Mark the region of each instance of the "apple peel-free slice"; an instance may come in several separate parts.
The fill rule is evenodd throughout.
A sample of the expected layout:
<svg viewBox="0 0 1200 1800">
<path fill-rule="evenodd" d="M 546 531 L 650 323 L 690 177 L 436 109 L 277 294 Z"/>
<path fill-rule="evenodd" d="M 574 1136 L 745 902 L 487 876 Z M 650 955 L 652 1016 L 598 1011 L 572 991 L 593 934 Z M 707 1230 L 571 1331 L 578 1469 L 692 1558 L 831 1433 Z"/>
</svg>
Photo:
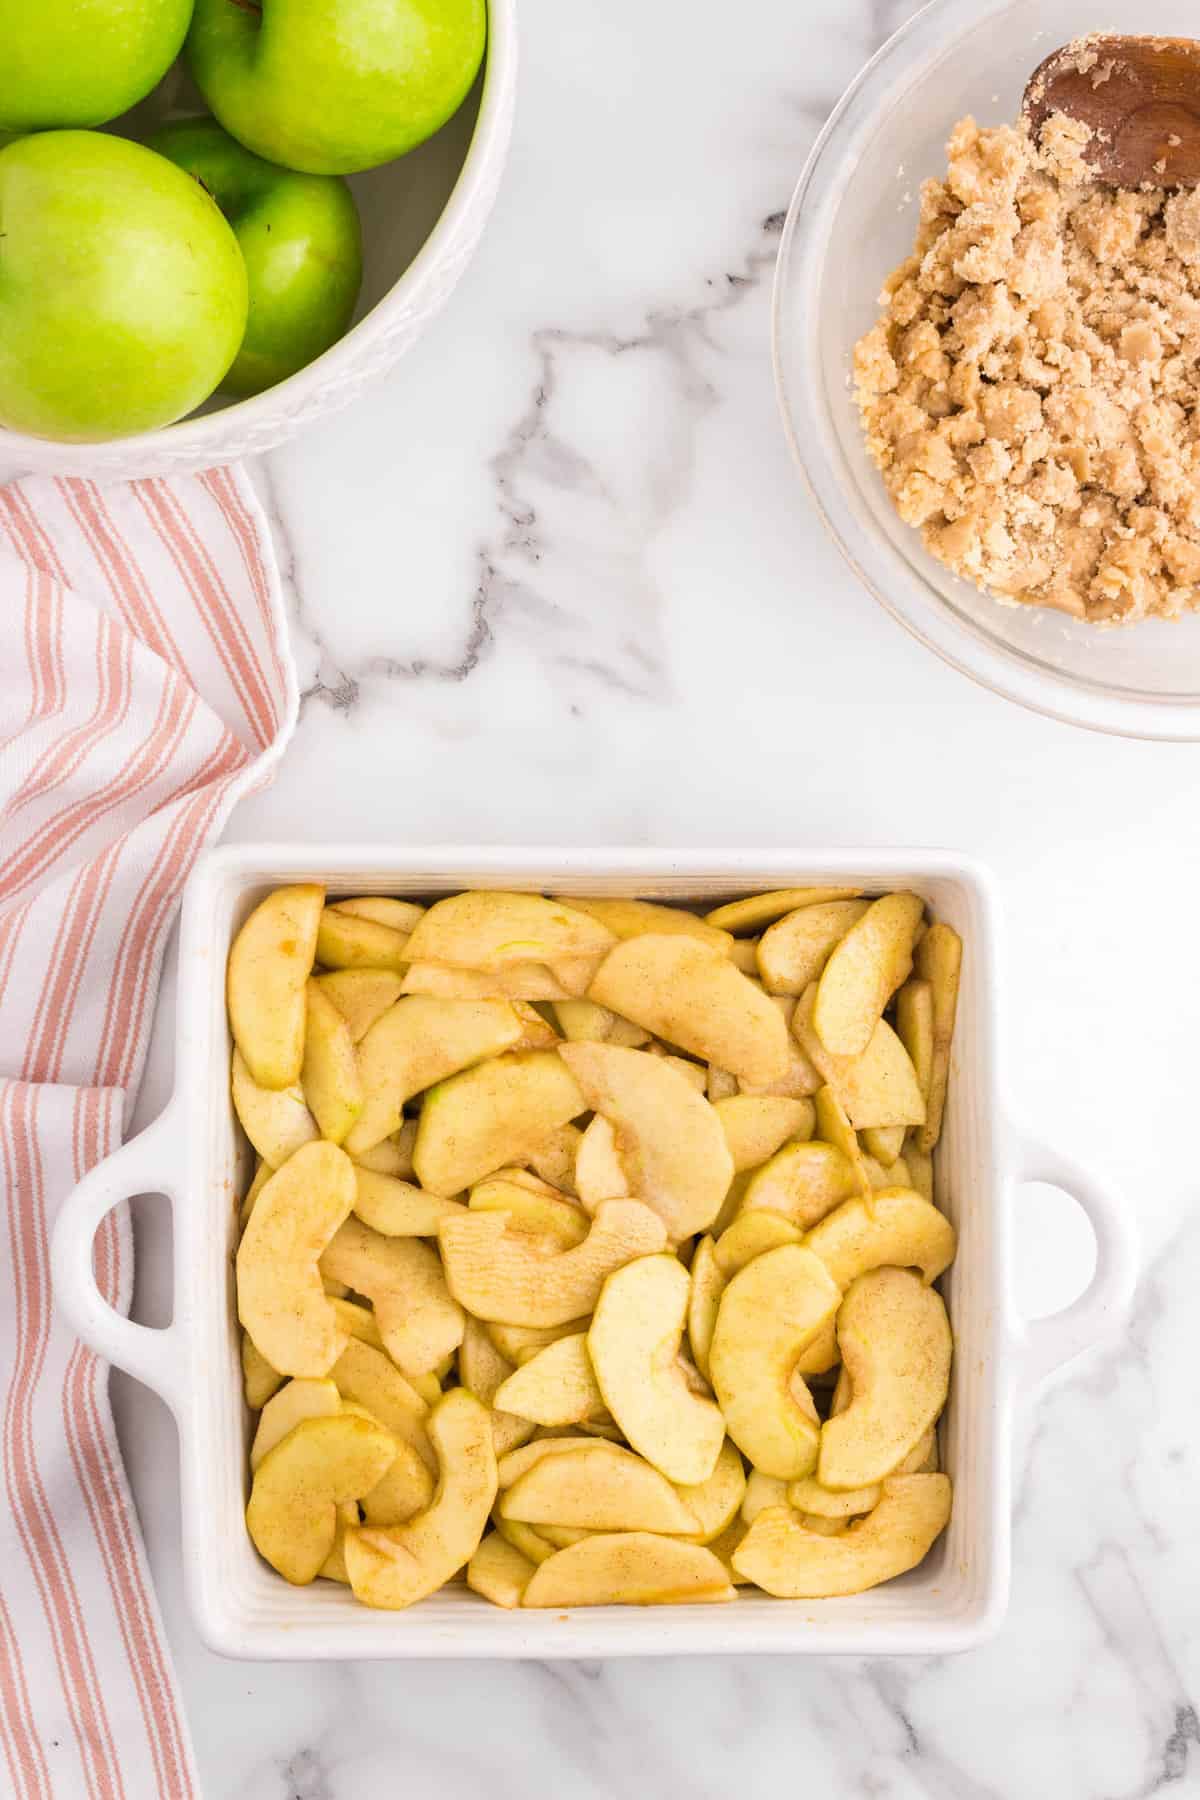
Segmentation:
<svg viewBox="0 0 1200 1800">
<path fill-rule="evenodd" d="M 949 1521 L 952 1496 L 951 1482 L 943 1474 L 892 1476 L 882 1483 L 880 1500 L 873 1510 L 836 1537 L 807 1529 L 792 1508 L 771 1508 L 760 1514 L 732 1556 L 734 1569 L 776 1597 L 798 1599 L 855 1595 L 918 1566 Z"/>
<path fill-rule="evenodd" d="M 551 1343 L 524 1362 L 495 1392 L 494 1405 L 543 1426 L 574 1425 L 608 1416 L 605 1399 L 596 1381 L 584 1333 L 576 1333 Z"/>
<path fill-rule="evenodd" d="M 319 1128 L 309 1109 L 299 1082 L 280 1088 L 266 1088 L 255 1082 L 239 1050 L 234 1048 L 231 1069 L 231 1094 L 237 1116 L 254 1149 L 273 1170 L 278 1170 L 303 1146 L 320 1138 Z"/>
<path fill-rule="evenodd" d="M 812 1009 L 817 989 L 810 987 L 796 1004 L 792 1020 L 792 1031 L 823 1079 L 834 1089 L 853 1128 L 923 1125 L 927 1108 L 912 1064 L 897 1035 L 885 1019 L 879 1018 L 866 1049 L 856 1057 L 840 1057 L 826 1050 L 812 1024 Z"/>
<path fill-rule="evenodd" d="M 650 1533 L 602 1533 L 554 1553 L 540 1565 L 523 1593 L 523 1608 L 566 1608 L 610 1604 L 640 1605 L 725 1602 L 736 1596 L 722 1563 L 705 1547 Z"/>
<path fill-rule="evenodd" d="M 416 926 L 409 940 L 410 959 L 480 970 L 501 969 L 512 963 L 601 956 L 614 944 L 614 934 L 588 914 L 535 894 L 488 891 L 459 893 L 434 903 Z"/>
<path fill-rule="evenodd" d="M 305 986 L 314 962 L 318 926 L 324 897 L 323 888 L 309 883 L 275 889 L 254 909 L 237 934 L 229 954 L 226 987 L 228 1011 L 233 1038 L 253 1080 L 264 1089 L 286 1089 L 299 1079 L 304 1049 L 305 1025 Z"/>
<path fill-rule="evenodd" d="M 850 1285 L 837 1316 L 838 1341 L 851 1392 L 850 1405 L 826 1421 L 821 1433 L 818 1478 L 824 1487 L 845 1490 L 866 1487 L 890 1474 L 937 1420 L 947 1400 L 952 1354 L 952 1335 L 942 1297 L 911 1270 L 885 1267 L 861 1275 Z"/>
<path fill-rule="evenodd" d="M 940 1137 L 948 1083 L 951 1047 L 956 1015 L 962 956 L 962 941 L 953 928 L 938 920 L 931 925 L 917 946 L 914 959 L 917 974 L 930 984 L 933 1019 L 933 1041 L 931 1049 L 927 1118 L 916 1138 L 921 1151 L 932 1151 Z"/>
<path fill-rule="evenodd" d="M 358 1416 L 342 1413 L 335 1416 L 309 1418 L 299 1423 L 263 1457 L 256 1470 L 246 1516 L 249 1533 L 261 1555 L 293 1585 L 305 1585 L 316 1577 L 334 1546 L 337 1529 L 337 1508 L 369 1491 L 383 1475 L 396 1452 L 392 1437 L 383 1427 Z"/>
<path fill-rule="evenodd" d="M 496 1463 L 489 1410 L 462 1388 L 446 1394 L 430 1413 L 429 1430 L 439 1461 L 439 1480 L 431 1505 L 406 1524 L 390 1529 L 363 1528 L 347 1531 L 344 1552 L 347 1571 L 356 1597 L 371 1607 L 401 1610 L 438 1589 L 468 1563 L 480 1544 L 497 1491 Z"/>
<path fill-rule="evenodd" d="M 542 1457 L 500 1495 L 499 1515 L 534 1525 L 560 1525 L 598 1531 L 652 1531 L 673 1534 L 697 1532 L 700 1523 L 667 1479 L 642 1458 L 617 1446 L 597 1441 L 588 1448 L 566 1456 Z"/>
<path fill-rule="evenodd" d="M 809 984 L 819 978 L 829 957 L 847 931 L 867 912 L 870 903 L 862 900 L 839 900 L 801 908 L 791 912 L 770 926 L 759 941 L 757 951 L 757 968 L 768 993 L 798 996 Z"/>
<path fill-rule="evenodd" d="M 721 905 L 704 915 L 707 923 L 739 935 L 758 931 L 784 915 L 800 908 L 840 900 L 855 899 L 862 891 L 857 887 L 812 886 L 781 889 L 747 896 Z"/>
<path fill-rule="evenodd" d="M 522 1024 L 506 999 L 444 1000 L 413 995 L 403 997 L 377 1019 L 357 1046 L 364 1101 L 362 1111 L 344 1141 L 348 1153 L 355 1157 L 401 1127 L 406 1100 L 472 1065 L 507 1049 L 522 1036 Z M 435 1180 L 423 1183 L 434 1192 L 453 1193 L 466 1183 L 448 1187 Z"/>
<path fill-rule="evenodd" d="M 729 955 L 732 950 L 732 934 L 711 925 L 687 910 L 658 903 L 620 897 L 583 899 L 561 896 L 562 904 L 593 916 L 619 939 L 626 939 L 651 933 L 660 935 L 677 934 L 698 939 L 722 954 Z"/>
<path fill-rule="evenodd" d="M 877 1267 L 918 1268 L 927 1284 L 937 1279 L 952 1262 L 956 1248 L 956 1233 L 948 1218 L 912 1189 L 892 1188 L 875 1191 L 871 1203 L 856 1198 L 843 1203 L 814 1226 L 805 1239 L 806 1246 L 823 1261 L 837 1285 L 845 1292 L 857 1277 Z"/>
<path fill-rule="evenodd" d="M 361 1406 L 389 1430 L 393 1437 L 411 1446 L 431 1470 L 437 1466 L 427 1428 L 429 1406 L 382 1349 L 358 1338 L 350 1338 L 330 1373 L 343 1400 Z"/>
<path fill-rule="evenodd" d="M 401 974 L 407 963 L 407 935 L 379 921 L 351 914 L 336 905 L 326 907 L 321 915 L 316 944 L 317 959 L 327 970 L 373 969 Z"/>
<path fill-rule="evenodd" d="M 384 1236 L 435 1237 L 441 1219 L 463 1215 L 467 1209 L 462 1202 L 431 1193 L 409 1182 L 356 1165 L 356 1195 L 354 1212 L 366 1226 Z"/>
<path fill-rule="evenodd" d="M 453 1193 L 472 1186 L 505 1165 L 522 1163 L 553 1132 L 587 1108 L 568 1066 L 551 1050 L 500 1054 L 433 1087 L 425 1094 L 414 1151 L 414 1165 L 420 1184 L 434 1192 Z"/>
<path fill-rule="evenodd" d="M 468 1212 L 465 1216 L 441 1222 L 439 1238 L 449 1288 L 463 1306 L 480 1319 L 537 1327 L 557 1326 L 593 1311 L 606 1278 L 629 1261 L 662 1249 L 667 1238 L 661 1219 L 649 1208 L 634 1200 L 611 1200 L 600 1205 L 585 1239 L 572 1249 L 546 1256 L 523 1234 L 507 1229 L 505 1213 Z"/>
<path fill-rule="evenodd" d="M 462 1309 L 449 1292 L 437 1253 L 417 1237 L 384 1237 L 354 1217 L 345 1221 L 320 1258 L 322 1272 L 344 1282 L 372 1301 L 377 1324 L 387 1352 L 403 1374 L 423 1375 L 435 1369 L 462 1341 L 464 1322 Z"/>
<path fill-rule="evenodd" d="M 646 1256 L 611 1275 L 604 1284 L 588 1334 L 588 1348 L 598 1384 L 609 1409 L 629 1443 L 672 1482 L 691 1485 L 706 1481 L 715 1467 L 725 1435 L 725 1424 L 716 1405 L 692 1391 L 677 1360 L 691 1288 L 687 1271 L 671 1255 Z"/>
<path fill-rule="evenodd" d="M 306 1033 L 300 1087 L 325 1139 L 341 1144 L 362 1110 L 364 1096 L 353 1040 L 348 1023 L 330 996 L 312 979 L 306 986 Z"/>
<path fill-rule="evenodd" d="M 891 996 L 911 973 L 914 938 L 923 918 L 923 901 L 912 893 L 892 893 L 875 900 L 835 946 L 819 977 L 812 1015 L 814 1029 L 827 1051 L 835 1055 L 852 1057 L 862 1055 Z"/>
<path fill-rule="evenodd" d="M 262 1188 L 238 1248 L 236 1262 L 239 1319 L 264 1357 L 281 1374 L 306 1377 L 327 1375 L 346 1341 L 333 1305 L 322 1288 L 319 1258 L 344 1223 L 354 1199 L 354 1170 L 348 1158 L 333 1144 L 318 1142 L 303 1146 Z"/>
<path fill-rule="evenodd" d="M 493 1531 L 484 1538 L 467 1565 L 467 1584 L 474 1591 L 495 1605 L 509 1610 L 520 1606 L 522 1596 L 537 1566 L 498 1531 Z"/>
</svg>

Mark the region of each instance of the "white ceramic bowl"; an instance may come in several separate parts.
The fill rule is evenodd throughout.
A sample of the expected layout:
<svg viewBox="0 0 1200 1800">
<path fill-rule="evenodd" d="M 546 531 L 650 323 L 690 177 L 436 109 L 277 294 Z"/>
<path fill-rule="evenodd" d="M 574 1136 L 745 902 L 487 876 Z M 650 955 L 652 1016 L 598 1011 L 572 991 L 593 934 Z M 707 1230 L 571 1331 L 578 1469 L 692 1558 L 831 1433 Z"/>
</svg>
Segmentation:
<svg viewBox="0 0 1200 1800">
<path fill-rule="evenodd" d="M 345 406 L 403 356 L 446 302 L 475 251 L 494 202 L 507 156 L 514 115 L 517 69 L 517 0 L 488 0 L 488 47 L 481 76 L 465 103 L 439 133 L 405 157 L 350 178 L 364 228 L 364 281 L 351 330 L 318 359 L 279 385 L 243 401 L 216 395 L 199 413 L 160 430 L 98 444 L 61 444 L 0 429 L 0 469 L 7 478 L 30 472 L 100 478 L 142 478 L 205 468 L 271 449 L 319 417 Z M 174 70 L 160 89 L 120 125 L 140 137 L 175 112 L 203 110 L 199 97 L 187 92 L 181 70 Z"/>
<path fill-rule="evenodd" d="M 819 137 L 793 197 L 782 239 L 775 283 L 773 333 L 778 392 L 792 449 L 821 516 L 854 571 L 898 621 L 943 659 L 995 692 L 1064 721 L 1122 735 L 1166 739 L 1200 739 L 1200 615 L 1102 631 L 1047 609 L 1002 605 L 953 575 L 924 550 L 918 533 L 900 520 L 866 451 L 849 381 L 852 346 L 877 317 L 877 297 L 883 278 L 912 248 L 921 180 L 945 170 L 944 144 L 953 123 L 968 111 L 989 125 L 1016 119 L 1027 75 L 1052 48 L 1090 30 L 1195 35 L 1195 0 L 990 0 L 931 0 L 879 52 L 845 93 Z"/>
<path fill-rule="evenodd" d="M 1010 1556 L 1010 1448 L 1015 1408 L 1060 1367 L 1119 1324 L 1132 1291 L 1135 1261 L 1129 1226 L 1115 1197 L 1068 1157 L 1030 1142 L 1009 1121 L 1000 1084 L 1000 999 L 995 905 L 989 879 L 976 865 L 948 853 L 912 851 L 715 852 L 336 849 L 296 845 L 215 850 L 197 864 L 184 900 L 180 953 L 175 1096 L 157 1122 L 91 1172 L 60 1213 L 51 1251 L 57 1300 L 87 1343 L 162 1394 L 176 1415 L 181 1441 L 184 1568 L 193 1611 L 204 1641 L 219 1652 L 245 1658 L 563 1657 L 702 1652 L 942 1652 L 972 1647 L 998 1628 L 1007 1606 Z M 331 1582 L 292 1589 L 258 1558 L 245 1531 L 248 1417 L 242 1394 L 232 1260 L 246 1158 L 230 1102 L 223 971 L 231 939 L 254 903 L 273 885 L 316 878 L 335 893 L 376 891 L 422 896 L 473 886 L 704 900 L 813 881 L 916 890 L 963 935 L 966 953 L 945 1133 L 938 1154 L 940 1195 L 959 1232 L 959 1253 L 944 1283 L 957 1343 L 950 1403 L 941 1428 L 942 1459 L 956 1486 L 951 1526 L 919 1570 L 856 1598 L 792 1603 L 743 1594 L 733 1606 L 504 1612 L 456 1586 L 403 1613 L 371 1612 Z M 1059 1186 L 1079 1200 L 1096 1232 L 1098 1265 L 1086 1292 L 1061 1314 L 1029 1325 L 1014 1316 L 1009 1283 L 1011 1206 L 1016 1184 L 1036 1180 Z M 137 1325 L 108 1308 L 92 1278 L 92 1241 L 110 1207 L 141 1191 L 167 1193 L 174 1204 L 175 1316 L 164 1331 Z"/>
</svg>

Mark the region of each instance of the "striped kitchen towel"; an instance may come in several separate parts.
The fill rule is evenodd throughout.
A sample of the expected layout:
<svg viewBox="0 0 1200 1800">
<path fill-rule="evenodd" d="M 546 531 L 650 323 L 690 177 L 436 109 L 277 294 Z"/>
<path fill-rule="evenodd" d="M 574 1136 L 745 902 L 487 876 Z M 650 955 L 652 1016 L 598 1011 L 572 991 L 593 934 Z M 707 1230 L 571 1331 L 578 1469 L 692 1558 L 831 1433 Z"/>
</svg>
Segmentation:
<svg viewBox="0 0 1200 1800">
<path fill-rule="evenodd" d="M 199 1795 L 192 1751 L 109 1406 L 108 1367 L 81 1345 L 54 1311 L 47 1250 L 57 1207 L 86 1170 L 121 1141 L 143 1067 L 163 950 L 189 866 L 244 792 L 266 780 L 292 731 L 298 706 L 280 589 L 266 521 L 245 475 L 225 468 L 197 476 L 102 487 L 87 481 L 32 479 L 0 488 L 0 1192 L 8 1223 L 0 1254 L 0 1376 L 5 1494 L 0 1509 L 0 1791 L 28 1800 L 175 1800 Z M 129 1308 L 133 1243 L 126 1208 L 109 1215 L 96 1240 L 99 1283 L 115 1306 Z"/>
</svg>

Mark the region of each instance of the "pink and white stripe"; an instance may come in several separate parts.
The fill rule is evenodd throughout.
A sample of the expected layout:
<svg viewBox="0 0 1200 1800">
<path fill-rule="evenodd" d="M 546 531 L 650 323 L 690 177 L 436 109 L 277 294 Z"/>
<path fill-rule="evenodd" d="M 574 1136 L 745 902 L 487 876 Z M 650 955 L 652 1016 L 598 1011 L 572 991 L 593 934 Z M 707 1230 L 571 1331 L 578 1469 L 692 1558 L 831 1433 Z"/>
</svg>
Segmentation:
<svg viewBox="0 0 1200 1800">
<path fill-rule="evenodd" d="M 30 480 L 0 488 L 0 1192 L 6 1220 L 0 1244 L 0 1362 L 0 1793 L 36 1800 L 200 1800 L 192 1751 L 109 1408 L 106 1369 L 54 1315 L 47 1245 L 57 1206 L 86 1170 L 118 1144 L 142 1071 L 163 949 L 187 870 L 243 792 L 265 780 L 290 735 L 298 708 L 279 583 L 263 513 L 244 474 L 224 468 L 194 477 L 102 487 L 87 481 Z M 132 1238 L 125 1213 L 111 1214 L 96 1241 L 97 1278 L 114 1305 L 127 1310 L 132 1289 Z"/>
</svg>

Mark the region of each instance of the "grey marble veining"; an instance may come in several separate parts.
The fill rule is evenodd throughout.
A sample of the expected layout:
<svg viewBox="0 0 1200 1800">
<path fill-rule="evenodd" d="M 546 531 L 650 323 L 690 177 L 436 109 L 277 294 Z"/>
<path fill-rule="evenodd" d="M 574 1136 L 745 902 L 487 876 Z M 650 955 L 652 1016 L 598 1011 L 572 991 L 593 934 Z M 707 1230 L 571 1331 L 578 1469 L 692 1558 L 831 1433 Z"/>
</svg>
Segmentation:
<svg viewBox="0 0 1200 1800">
<path fill-rule="evenodd" d="M 1006 918 L 1004 1079 L 1015 1119 L 1091 1161 L 1124 1189 L 1144 1240 L 1145 1274 L 1127 1338 L 1025 1409 L 1016 1465 L 1013 1601 L 1005 1631 L 964 1658 L 858 1661 L 788 1658 L 565 1664 L 247 1665 L 216 1660 L 198 1645 L 181 1594 L 175 1436 L 160 1403 L 117 1378 L 120 1423 L 211 1800 L 349 1800 L 401 1791 L 417 1800 L 513 1800 L 796 1793 L 860 1800 L 1123 1800 L 1200 1791 L 1200 1554 L 1196 1551 L 1200 1182 L 1193 1121 L 1200 992 L 1192 920 L 1200 867 L 1193 817 L 1200 749 L 1109 741 L 1019 713 L 944 669 L 889 621 L 843 566 L 804 500 L 776 416 L 768 346 L 769 279 L 782 213 L 810 142 L 846 82 L 909 7 L 858 0 L 748 0 L 728 14 L 615 0 L 595 9 L 524 0 L 522 90 L 510 170 L 477 261 L 417 352 L 353 408 L 272 456 L 258 472 L 285 564 L 305 710 L 276 786 L 239 809 L 230 837 L 568 844 L 947 843 L 975 852 L 997 870 Z M 1085 1239 L 1067 1207 L 1039 1189 L 1017 1198 L 1017 1303 L 1048 1308 L 1067 1302 L 1087 1276 Z M 139 1309 L 169 1312 L 169 1247 L 161 1214 L 140 1214 Z M 157 1111 L 171 1082 L 169 982 L 141 1114 Z"/>
</svg>

